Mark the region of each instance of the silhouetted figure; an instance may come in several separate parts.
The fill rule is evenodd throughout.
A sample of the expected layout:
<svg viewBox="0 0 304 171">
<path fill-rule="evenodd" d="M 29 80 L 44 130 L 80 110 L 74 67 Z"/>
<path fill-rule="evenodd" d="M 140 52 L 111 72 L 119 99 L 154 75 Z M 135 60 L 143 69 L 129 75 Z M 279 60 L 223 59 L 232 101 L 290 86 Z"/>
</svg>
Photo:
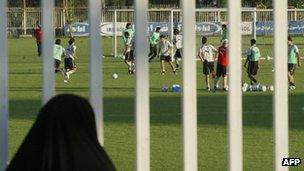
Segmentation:
<svg viewBox="0 0 304 171">
<path fill-rule="evenodd" d="M 43 107 L 38 116 L 36 121 L 16 154 L 7 169 L 7 171 L 88 171 L 111 171 L 116 170 L 106 153 L 100 145 L 98 141 L 93 110 L 88 101 L 80 97 L 73 95 L 59 95 L 51 100 Z"/>
</svg>

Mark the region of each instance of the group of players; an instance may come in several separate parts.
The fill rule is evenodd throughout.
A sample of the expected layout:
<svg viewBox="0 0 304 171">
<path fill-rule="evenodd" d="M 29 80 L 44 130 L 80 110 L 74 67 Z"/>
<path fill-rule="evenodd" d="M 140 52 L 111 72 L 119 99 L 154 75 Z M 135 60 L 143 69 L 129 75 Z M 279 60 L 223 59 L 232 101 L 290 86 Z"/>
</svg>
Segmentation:
<svg viewBox="0 0 304 171">
<path fill-rule="evenodd" d="M 202 62 L 203 73 L 205 77 L 206 89 L 207 91 L 211 91 L 210 77 L 212 77 L 214 81 L 213 87 L 213 91 L 217 91 L 219 88 L 219 80 L 222 76 L 223 82 L 222 90 L 227 91 L 228 89 L 227 80 L 228 68 L 228 32 L 227 25 L 223 24 L 220 42 L 221 44 L 217 49 L 209 43 L 207 37 L 202 37 L 202 44 L 198 52 L 198 56 Z M 180 67 L 180 62 L 182 58 L 182 36 L 178 29 L 174 29 L 173 44 L 168 40 L 167 35 L 160 35 L 161 27 L 156 27 L 155 31 L 149 36 L 150 48 L 150 52 L 148 56 L 150 62 L 156 57 L 160 57 L 160 64 L 161 74 L 164 75 L 166 71 L 165 68 L 165 62 L 169 63 L 174 74 Z M 55 70 L 56 73 L 61 71 L 64 76 L 64 82 L 68 82 L 70 75 L 76 71 L 75 59 L 77 58 L 76 53 L 75 39 L 71 37 L 66 48 L 61 47 L 61 40 L 57 39 L 54 46 Z M 256 85 L 260 84 L 256 77 L 259 71 L 261 54 L 255 39 L 250 39 L 250 47 L 247 52 L 247 57 L 244 66 L 247 70 L 248 77 L 251 85 Z M 134 58 L 135 43 L 133 39 L 134 33 L 131 23 L 128 22 L 122 36 L 125 47 L 123 54 L 125 63 L 128 67 L 128 74 L 134 74 L 135 70 L 135 56 Z M 297 65 L 301 66 L 299 51 L 298 47 L 293 42 L 290 36 L 288 38 L 288 73 L 289 89 L 294 90 L 296 87 L 294 80 L 294 74 Z M 64 69 L 60 70 L 61 57 L 64 56 Z M 215 63 L 217 60 L 217 66 L 215 70 Z"/>
</svg>

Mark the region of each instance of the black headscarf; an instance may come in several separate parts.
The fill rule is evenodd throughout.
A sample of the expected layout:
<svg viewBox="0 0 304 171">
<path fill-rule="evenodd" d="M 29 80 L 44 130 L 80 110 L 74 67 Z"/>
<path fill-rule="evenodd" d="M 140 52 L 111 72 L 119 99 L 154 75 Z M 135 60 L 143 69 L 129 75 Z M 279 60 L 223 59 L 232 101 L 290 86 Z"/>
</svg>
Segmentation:
<svg viewBox="0 0 304 171">
<path fill-rule="evenodd" d="M 88 101 L 80 97 L 72 95 L 59 95 L 48 102 L 41 110 L 37 119 L 21 146 L 8 167 L 6 171 L 111 171 L 115 169 L 106 153 L 98 142 L 95 123 L 94 114 L 93 110 Z"/>
</svg>

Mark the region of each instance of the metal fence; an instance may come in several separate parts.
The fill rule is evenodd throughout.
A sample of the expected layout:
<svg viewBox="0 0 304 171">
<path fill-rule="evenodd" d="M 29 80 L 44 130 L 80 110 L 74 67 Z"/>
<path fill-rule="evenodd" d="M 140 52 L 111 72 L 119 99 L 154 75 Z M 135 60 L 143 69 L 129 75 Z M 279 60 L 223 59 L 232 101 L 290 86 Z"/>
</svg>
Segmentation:
<svg viewBox="0 0 304 171">
<path fill-rule="evenodd" d="M 18 36 L 21 34 L 32 34 L 37 22 L 41 20 L 41 8 L 8 8 L 7 12 L 8 20 L 8 24 L 9 34 L 13 36 Z M 73 14 L 73 22 L 88 22 L 88 7 L 74 8 L 62 8 L 56 7 L 54 10 L 54 27 L 57 29 L 56 34 L 58 35 L 62 34 L 62 30 L 64 26 L 67 22 L 67 12 L 72 10 Z M 218 9 L 196 9 L 196 22 L 227 22 L 228 20 L 227 9 L 220 8 Z M 246 8 L 242 10 L 242 21 L 253 21 L 253 18 L 256 17 L 256 21 L 273 21 L 273 9 L 262 9 Z M 170 20 L 170 9 L 155 9 L 148 12 L 148 20 L 154 22 L 165 22 Z M 117 15 L 117 22 L 132 22 L 134 19 L 134 12 L 130 9 L 119 9 Z M 288 21 L 297 21 L 304 20 L 304 9 L 288 9 Z M 113 22 L 114 18 L 114 9 L 110 9 L 102 9 L 101 16 L 101 22 Z M 174 22 L 181 22 L 181 14 L 175 12 L 174 17 Z"/>
<path fill-rule="evenodd" d="M 182 12 L 183 24 L 188 26 L 183 29 L 184 56 L 188 57 L 184 59 L 183 74 L 183 101 L 182 105 L 183 113 L 184 170 L 193 171 L 198 170 L 197 151 L 197 112 L 195 52 L 195 0 L 185 0 L 182 2 L 183 10 L 188 12 Z M 274 147 L 275 145 L 274 156 L 275 170 L 279 171 L 288 170 L 288 167 L 282 167 L 281 163 L 282 159 L 288 157 L 288 113 L 287 60 L 281 54 L 287 55 L 287 42 L 287 35 L 287 26 L 288 17 L 287 8 L 287 0 L 274 1 L 275 40 L 274 52 L 275 50 L 275 68 L 281 68 L 275 70 L 274 79 L 275 84 L 274 101 L 273 105 L 274 109 Z M 229 14 L 228 19 L 231 24 L 229 33 L 230 39 L 229 54 L 234 57 L 229 59 L 229 87 L 228 100 L 229 170 L 236 171 L 243 171 L 242 133 L 242 118 L 241 65 L 240 57 L 241 41 L 241 31 L 239 25 L 241 21 L 241 0 L 229 0 Z M 136 102 L 135 106 L 136 110 L 136 143 L 137 149 L 136 156 L 136 167 L 138 171 L 150 171 L 150 147 L 149 120 L 150 116 L 149 105 L 149 91 L 148 60 L 145 55 L 148 51 L 148 44 L 146 40 L 147 16 L 147 12 L 148 0 L 135 0 L 135 27 L 138 34 L 136 34 L 136 44 L 142 45 L 135 51 L 138 57 L 136 63 Z M 90 100 L 93 106 L 96 116 L 97 130 L 100 143 L 103 144 L 102 97 L 102 84 L 100 75 L 102 60 L 101 56 L 99 26 L 101 17 L 100 1 L 89 0 L 89 22 L 91 26 L 90 47 Z M 8 107 L 8 68 L 7 37 L 6 33 L 7 25 L 6 0 L 1 0 L 0 7 L 0 51 L 0 153 L 0 171 L 4 171 L 5 169 L 8 157 L 8 118 L 9 114 Z M 52 59 L 48 57 L 52 54 L 54 33 L 53 27 L 53 15 L 50 7 L 54 5 L 53 1 L 47 0 L 42 0 L 42 7 L 43 11 L 42 24 L 48 27 L 43 30 L 43 67 L 43 102 L 45 102 L 55 95 L 54 76 Z"/>
</svg>

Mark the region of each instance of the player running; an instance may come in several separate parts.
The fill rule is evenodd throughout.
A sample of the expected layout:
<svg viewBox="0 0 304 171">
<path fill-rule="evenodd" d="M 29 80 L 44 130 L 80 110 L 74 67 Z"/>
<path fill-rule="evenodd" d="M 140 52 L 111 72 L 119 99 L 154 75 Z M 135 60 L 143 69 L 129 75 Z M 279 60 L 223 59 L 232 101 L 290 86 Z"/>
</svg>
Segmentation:
<svg viewBox="0 0 304 171">
<path fill-rule="evenodd" d="M 244 67 L 248 69 L 247 70 L 248 78 L 250 79 L 250 83 L 251 85 L 258 84 L 258 82 L 256 78 L 254 77 L 257 75 L 259 68 L 259 60 L 261 56 L 260 50 L 259 49 L 256 45 L 256 41 L 255 39 L 251 39 L 250 44 L 251 42 L 251 46 L 248 50 L 247 53 L 247 57 Z M 248 67 L 247 65 L 248 62 Z"/>
<path fill-rule="evenodd" d="M 134 32 L 132 28 L 132 24 L 131 23 L 127 23 L 126 26 L 127 27 L 123 30 L 122 34 L 123 32 L 122 36 L 125 46 L 127 42 L 127 38 L 125 37 L 125 33 L 128 32 L 130 38 L 133 39 L 134 35 Z"/>
<path fill-rule="evenodd" d="M 288 38 L 288 74 L 289 88 L 290 90 L 294 90 L 296 87 L 294 80 L 294 76 L 296 67 L 297 64 L 300 68 L 301 65 L 299 51 L 298 46 L 294 44 L 292 39 L 290 35 Z"/>
<path fill-rule="evenodd" d="M 182 35 L 179 34 L 179 30 L 178 29 L 174 29 L 173 44 L 176 51 L 175 50 L 174 59 L 176 64 L 176 68 L 177 70 L 180 69 L 179 65 L 179 61 L 181 61 L 182 57 Z"/>
<path fill-rule="evenodd" d="M 61 71 L 60 68 L 60 66 L 62 58 L 65 54 L 65 50 L 61 45 L 61 41 L 62 40 L 58 39 L 55 41 L 54 50 L 53 48 L 54 57 L 54 61 L 55 73 L 57 73 Z"/>
<path fill-rule="evenodd" d="M 73 38 L 71 38 L 68 43 L 68 45 L 66 49 L 65 62 L 64 60 L 65 64 L 64 77 L 64 82 L 67 83 L 69 79 L 71 74 L 73 74 L 76 70 L 75 59 L 77 58 L 76 53 L 76 46 L 74 45 L 75 41 L 75 39 Z"/>
<path fill-rule="evenodd" d="M 161 28 L 160 27 L 156 27 L 156 28 L 155 32 L 153 32 L 149 39 L 150 43 L 150 53 L 148 54 L 149 60 L 150 63 L 154 57 L 155 58 L 157 55 L 158 54 L 157 49 L 157 45 L 159 44 L 160 38 L 160 32 Z"/>
<path fill-rule="evenodd" d="M 172 51 L 173 47 L 174 46 L 170 43 L 171 42 L 167 40 L 165 35 L 161 35 L 160 37 L 159 48 L 159 53 L 161 57 L 160 56 L 161 63 L 160 61 L 161 67 L 161 74 L 164 75 L 165 73 L 165 68 L 164 63 L 167 62 L 169 63 L 172 69 L 174 74 L 176 74 L 176 70 L 171 59 L 171 57 L 170 55 Z"/>
<path fill-rule="evenodd" d="M 129 32 L 124 32 L 124 37 L 126 38 L 125 47 L 124 53 L 123 53 L 125 57 L 125 63 L 127 64 L 128 68 L 128 73 L 130 74 L 134 74 L 135 69 L 134 66 L 135 66 L 134 63 L 135 62 L 134 55 L 134 42 L 132 38 L 130 36 Z"/>
<path fill-rule="evenodd" d="M 202 45 L 199 52 L 199 56 L 203 64 L 203 73 L 205 76 L 206 87 L 207 91 L 210 91 L 210 81 L 209 76 L 211 75 L 215 80 L 214 64 L 215 58 L 215 54 L 213 53 L 217 53 L 217 49 L 213 46 L 207 43 L 207 37 L 202 37 Z M 215 83 L 214 84 L 215 86 Z"/>
<path fill-rule="evenodd" d="M 218 48 L 218 59 L 216 75 L 215 80 L 214 93 L 218 88 L 219 87 L 218 84 L 219 79 L 222 75 L 223 79 L 223 90 L 226 91 L 228 90 L 227 81 L 227 75 L 228 57 L 228 40 L 226 39 L 222 41 L 222 45 Z"/>
</svg>

